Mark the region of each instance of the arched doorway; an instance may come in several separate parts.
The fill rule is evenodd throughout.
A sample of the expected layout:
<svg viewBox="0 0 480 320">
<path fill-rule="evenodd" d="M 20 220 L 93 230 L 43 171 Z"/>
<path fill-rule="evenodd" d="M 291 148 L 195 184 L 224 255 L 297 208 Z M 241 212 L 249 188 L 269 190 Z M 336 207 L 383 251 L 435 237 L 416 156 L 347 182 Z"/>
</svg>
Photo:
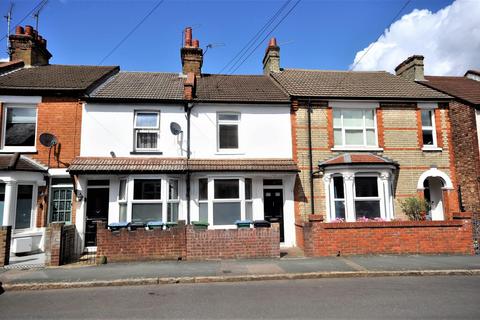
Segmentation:
<svg viewBox="0 0 480 320">
<path fill-rule="evenodd" d="M 444 183 L 442 179 L 438 177 L 429 177 L 424 180 L 424 196 L 425 200 L 429 203 L 430 209 L 427 215 L 427 220 L 444 220 L 443 197 L 443 191 Z"/>
</svg>

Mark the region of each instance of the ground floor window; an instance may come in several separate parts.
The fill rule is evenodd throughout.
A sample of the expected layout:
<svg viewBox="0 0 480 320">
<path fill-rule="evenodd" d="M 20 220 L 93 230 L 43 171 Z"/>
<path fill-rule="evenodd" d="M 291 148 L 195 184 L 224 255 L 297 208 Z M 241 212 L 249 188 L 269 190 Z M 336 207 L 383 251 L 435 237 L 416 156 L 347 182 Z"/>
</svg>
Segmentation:
<svg viewBox="0 0 480 320">
<path fill-rule="evenodd" d="M 72 216 L 72 204 L 73 186 L 70 178 L 52 178 L 51 182 L 50 213 L 50 222 L 71 222 Z"/>
<path fill-rule="evenodd" d="M 162 179 L 135 179 L 133 182 L 133 195 L 131 217 L 132 222 L 139 222 L 146 223 L 152 221 L 161 221 L 162 217 L 163 205 L 161 193 L 162 189 Z"/>
<path fill-rule="evenodd" d="M 334 172 L 325 174 L 328 208 L 329 213 L 328 216 L 329 221 L 355 221 L 367 219 L 383 219 L 388 220 L 393 217 L 393 209 L 391 205 L 391 174 L 388 172 L 376 172 L 372 171 L 362 172 L 349 171 L 347 172 Z"/>
<path fill-rule="evenodd" d="M 33 225 L 32 217 L 33 201 L 33 185 L 18 185 L 17 192 L 16 206 L 15 225 L 15 229 L 30 229 Z"/>
</svg>

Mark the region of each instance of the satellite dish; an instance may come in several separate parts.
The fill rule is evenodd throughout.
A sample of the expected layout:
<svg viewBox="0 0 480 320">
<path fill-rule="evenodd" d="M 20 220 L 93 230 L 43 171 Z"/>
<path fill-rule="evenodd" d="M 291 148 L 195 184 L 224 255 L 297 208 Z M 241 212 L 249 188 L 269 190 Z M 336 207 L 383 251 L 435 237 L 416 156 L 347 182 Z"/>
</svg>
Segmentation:
<svg viewBox="0 0 480 320">
<path fill-rule="evenodd" d="M 175 122 L 171 122 L 170 127 L 171 133 L 174 135 L 178 135 L 183 132 L 179 124 Z"/>
<path fill-rule="evenodd" d="M 44 146 L 49 148 L 57 144 L 58 142 L 57 138 L 52 134 L 48 133 L 42 133 L 39 138 L 41 144 Z"/>
</svg>

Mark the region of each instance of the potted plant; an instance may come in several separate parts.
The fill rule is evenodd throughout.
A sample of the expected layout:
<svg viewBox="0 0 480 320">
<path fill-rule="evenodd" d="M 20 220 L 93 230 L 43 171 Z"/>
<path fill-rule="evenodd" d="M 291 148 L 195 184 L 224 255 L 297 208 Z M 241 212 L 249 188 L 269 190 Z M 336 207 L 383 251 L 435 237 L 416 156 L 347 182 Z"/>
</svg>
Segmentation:
<svg viewBox="0 0 480 320">
<path fill-rule="evenodd" d="M 401 209 L 408 218 L 413 221 L 419 221 L 426 220 L 426 214 L 430 209 L 429 203 L 425 199 L 418 197 L 410 197 L 400 202 Z"/>
</svg>

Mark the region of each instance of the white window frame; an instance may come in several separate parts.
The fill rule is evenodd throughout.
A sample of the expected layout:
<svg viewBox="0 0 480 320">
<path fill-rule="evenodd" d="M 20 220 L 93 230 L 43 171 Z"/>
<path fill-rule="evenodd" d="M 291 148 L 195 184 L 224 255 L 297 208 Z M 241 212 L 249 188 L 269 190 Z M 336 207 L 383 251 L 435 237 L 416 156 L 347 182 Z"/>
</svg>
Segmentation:
<svg viewBox="0 0 480 320">
<path fill-rule="evenodd" d="M 432 126 L 427 126 L 423 124 L 423 120 L 422 123 L 422 139 L 423 149 L 436 149 L 438 148 L 436 131 L 435 114 L 435 109 L 425 108 L 419 110 L 421 113 L 425 111 L 426 111 L 430 112 L 431 122 Z M 428 145 L 424 144 L 423 137 L 423 133 L 424 129 L 426 131 L 431 131 L 432 135 L 433 144 L 432 145 Z M 423 118 L 421 114 L 421 119 Z"/>
<path fill-rule="evenodd" d="M 203 177 L 196 179 L 197 186 L 198 190 L 198 197 L 197 195 L 199 205 L 198 206 L 198 219 L 199 221 L 203 221 L 204 220 L 200 220 L 200 205 L 203 204 L 207 204 L 207 222 L 211 221 L 210 220 L 209 198 L 209 192 L 208 194 L 209 186 L 209 179 L 207 178 L 201 178 Z M 207 198 L 205 199 L 200 199 L 200 180 L 202 179 L 206 180 L 207 184 Z"/>
<path fill-rule="evenodd" d="M 132 177 L 129 184 L 132 191 L 128 193 L 129 195 L 129 201 L 127 211 L 127 221 L 132 222 L 133 206 L 135 204 L 162 204 L 162 210 L 161 214 L 159 218 L 162 222 L 166 222 L 166 200 L 165 202 L 166 196 L 166 187 L 165 183 L 166 179 L 155 176 L 153 177 Z M 160 180 L 161 191 L 160 192 L 160 199 L 134 199 L 134 192 L 135 194 L 134 186 L 135 180 Z"/>
<path fill-rule="evenodd" d="M 121 218 L 121 208 L 125 206 L 126 213 L 125 220 L 128 220 L 128 188 L 128 179 L 126 178 L 120 178 L 119 181 L 118 200 L 117 198 L 118 208 L 118 221 L 122 222 L 120 218 Z M 124 199 L 121 199 L 120 197 L 122 186 L 122 182 L 124 182 Z"/>
<path fill-rule="evenodd" d="M 2 151 L 7 152 L 35 152 L 36 148 L 38 128 L 38 106 L 35 104 L 24 104 L 26 103 L 20 104 L 9 103 L 4 105 L 2 117 L 3 121 L 2 122 L 2 134 L 1 143 Z M 6 137 L 7 115 L 8 109 L 14 109 L 17 108 L 24 108 L 35 109 L 35 137 L 33 146 L 6 146 L 5 141 Z"/>
<path fill-rule="evenodd" d="M 253 179 L 249 177 L 245 177 L 244 180 L 244 190 L 245 206 L 245 210 L 244 208 L 245 214 L 244 219 L 241 220 L 243 220 L 247 219 L 246 214 L 247 216 L 247 205 L 250 206 L 251 210 L 252 216 L 250 220 L 254 221 L 253 216 L 254 218 L 253 207 Z M 246 194 L 246 185 L 247 187 L 246 180 L 249 179 L 250 181 L 250 199 L 247 199 Z"/>
<path fill-rule="evenodd" d="M 167 211 L 166 218 L 165 222 L 177 222 L 175 221 L 169 221 L 168 218 L 168 209 L 169 205 L 177 204 L 177 220 L 178 222 L 178 217 L 180 213 L 180 182 L 178 178 L 168 178 L 166 182 L 167 187 L 167 189 L 168 187 L 166 200 L 167 204 Z M 170 182 L 173 182 L 171 181 L 176 181 L 177 185 L 177 197 L 175 198 L 170 198 Z"/>
<path fill-rule="evenodd" d="M 73 199 L 74 195 L 73 190 L 73 183 L 69 184 L 57 184 L 53 185 L 52 180 L 56 178 L 70 178 L 68 177 L 61 177 L 55 176 L 50 178 L 49 198 L 48 217 L 48 222 L 50 223 L 54 222 L 53 220 L 52 222 L 53 208 L 53 191 L 56 189 L 69 189 L 73 192 L 71 192 L 72 197 L 70 200 L 71 204 L 70 211 L 70 220 L 68 221 L 64 220 L 62 221 L 54 221 L 56 222 L 64 222 L 67 224 L 71 224 L 73 220 Z"/>
<path fill-rule="evenodd" d="M 152 110 L 135 110 L 134 119 L 134 150 L 140 152 L 157 151 L 159 150 L 160 136 L 160 111 Z M 138 142 L 138 133 L 157 133 L 157 148 L 139 148 L 137 144 Z M 141 113 L 152 114 L 157 114 L 157 122 L 155 127 L 137 126 L 137 118 L 138 114 L 143 114 Z"/>
<path fill-rule="evenodd" d="M 345 149 L 367 149 L 378 148 L 378 135 L 377 122 L 376 109 L 375 107 L 367 108 L 350 108 L 334 107 L 333 110 L 333 134 L 335 134 L 335 130 L 341 129 L 342 144 L 334 144 L 334 148 Z M 346 128 L 344 124 L 344 113 L 349 111 L 362 111 L 363 126 L 355 127 L 350 127 Z M 363 144 L 359 145 L 347 145 L 345 132 L 347 130 L 363 130 Z M 374 130 L 375 143 L 372 145 L 367 145 L 367 130 L 373 130 Z M 373 127 L 367 127 L 365 113 L 370 110 L 373 114 Z M 335 126 L 335 112 L 340 112 L 340 126 Z"/>
<path fill-rule="evenodd" d="M 241 114 L 237 112 L 218 112 L 217 115 L 217 134 L 216 132 L 217 140 L 217 152 L 224 153 L 234 152 L 238 152 L 240 149 L 241 142 L 240 137 L 240 132 Z M 221 148 L 220 145 L 220 125 L 236 125 L 237 127 L 237 133 L 238 147 L 236 148 Z M 233 115 L 237 116 L 237 120 L 220 120 L 220 115 Z"/>
<path fill-rule="evenodd" d="M 331 220 L 335 220 L 336 218 L 336 205 L 335 207 L 336 202 L 343 202 L 344 204 L 344 213 L 345 219 L 344 217 L 345 221 L 347 217 L 346 210 L 346 189 L 345 185 L 344 178 L 341 174 L 333 174 L 332 176 L 331 183 L 329 187 L 331 196 L 332 207 L 331 216 Z M 338 177 L 342 178 L 343 190 L 343 198 L 335 198 L 334 178 Z"/>
<path fill-rule="evenodd" d="M 235 224 L 227 225 L 214 225 L 214 219 L 213 214 L 214 212 L 213 207 L 215 203 L 240 203 L 240 220 L 245 220 L 245 198 L 244 177 L 213 177 L 209 179 L 209 185 L 208 183 L 209 191 L 208 190 L 209 198 L 209 211 L 209 223 L 214 229 L 217 228 L 223 229 L 226 228 L 233 228 L 237 226 Z M 216 180 L 239 180 L 239 198 L 217 199 L 215 198 L 214 191 L 215 186 L 214 184 Z"/>
<path fill-rule="evenodd" d="M 356 217 L 357 214 L 355 209 L 355 205 L 357 201 L 361 202 L 362 201 L 378 201 L 379 203 L 380 217 L 378 218 L 386 219 L 384 208 L 384 201 L 382 193 L 382 188 L 379 177 L 379 174 L 367 173 L 357 173 L 359 174 L 355 174 L 354 179 L 353 198 L 354 212 L 354 217 L 356 221 L 358 219 L 362 217 Z M 356 194 L 355 181 L 357 177 L 362 177 L 375 178 L 377 183 L 377 197 L 358 197 Z"/>
<path fill-rule="evenodd" d="M 13 230 L 17 232 L 23 232 L 35 229 L 36 219 L 37 202 L 38 192 L 38 187 L 36 183 L 18 181 L 15 188 L 15 199 L 14 203 L 15 213 L 13 216 Z M 21 185 L 27 185 L 32 186 L 32 201 L 30 225 L 28 228 L 16 228 L 17 201 L 18 199 L 18 187 Z"/>
<path fill-rule="evenodd" d="M 339 169 L 327 169 L 324 175 L 324 179 L 326 194 L 326 203 L 327 221 L 331 222 L 335 220 L 335 203 L 334 192 L 334 182 L 333 177 L 338 176 L 342 176 L 344 185 L 345 217 L 346 222 L 356 222 L 355 201 L 380 200 L 380 218 L 389 221 L 394 217 L 393 194 L 392 190 L 393 182 L 393 177 L 391 169 L 365 169 L 361 168 L 355 169 L 343 167 Z M 378 197 L 356 197 L 355 184 L 355 177 L 377 177 L 377 183 Z"/>
</svg>

